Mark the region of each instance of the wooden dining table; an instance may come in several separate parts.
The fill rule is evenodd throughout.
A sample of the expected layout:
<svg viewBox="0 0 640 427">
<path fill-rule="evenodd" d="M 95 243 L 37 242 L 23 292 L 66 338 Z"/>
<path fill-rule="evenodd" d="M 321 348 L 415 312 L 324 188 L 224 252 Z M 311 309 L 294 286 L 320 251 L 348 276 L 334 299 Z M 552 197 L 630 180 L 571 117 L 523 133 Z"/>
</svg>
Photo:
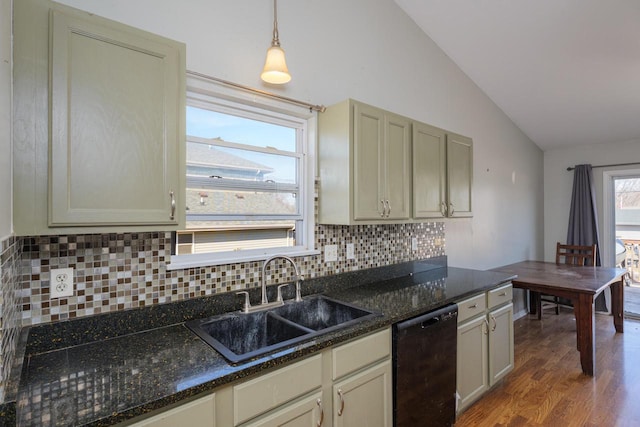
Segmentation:
<svg viewBox="0 0 640 427">
<path fill-rule="evenodd" d="M 596 297 L 607 287 L 611 287 L 611 310 L 615 330 L 623 334 L 624 306 L 624 293 L 623 278 L 626 273 L 625 269 L 605 267 L 576 266 L 536 261 L 524 261 L 492 269 L 491 271 L 513 274 L 518 276 L 512 282 L 515 288 L 526 289 L 530 291 L 530 313 L 536 314 L 537 302 L 542 294 L 550 295 L 568 299 L 572 301 L 575 313 L 577 334 L 577 347 L 580 353 L 580 360 L 583 373 L 593 377 L 595 373 L 595 319 L 594 302 Z M 537 312 L 539 320 L 542 313 Z"/>
</svg>

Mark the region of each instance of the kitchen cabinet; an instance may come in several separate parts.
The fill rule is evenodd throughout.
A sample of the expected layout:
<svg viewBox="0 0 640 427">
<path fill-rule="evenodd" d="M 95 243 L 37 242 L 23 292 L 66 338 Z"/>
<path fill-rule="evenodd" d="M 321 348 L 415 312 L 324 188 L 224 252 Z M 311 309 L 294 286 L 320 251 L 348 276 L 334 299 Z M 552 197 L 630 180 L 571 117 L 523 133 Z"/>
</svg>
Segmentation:
<svg viewBox="0 0 640 427">
<path fill-rule="evenodd" d="M 15 126 L 18 130 L 14 154 L 14 211 L 16 234 L 44 234 L 158 230 L 175 230 L 184 221 L 185 181 L 185 102 L 186 96 L 185 45 L 180 43 L 78 10 L 44 0 L 26 0 L 16 7 L 15 64 Z"/>
<path fill-rule="evenodd" d="M 322 355 L 318 354 L 293 364 L 233 386 L 233 425 L 239 425 L 277 408 L 277 413 L 273 416 L 278 419 L 288 418 L 298 418 L 300 409 L 297 404 L 292 407 L 288 403 L 313 392 L 313 396 L 307 397 L 306 402 L 317 401 L 322 383 Z M 315 409 L 311 412 L 307 410 L 309 405 L 304 405 L 303 415 L 314 415 Z M 316 414 L 316 420 L 320 419 L 320 414 Z"/>
<path fill-rule="evenodd" d="M 334 384 L 333 389 L 334 402 L 333 423 L 334 427 L 353 426 L 392 426 L 392 391 L 391 384 L 392 368 L 391 361 L 387 360 L 359 373 L 345 379 Z"/>
<path fill-rule="evenodd" d="M 392 378 L 391 355 L 391 329 L 387 328 L 324 351 L 294 363 L 241 382 L 216 390 L 216 425 L 252 427 L 263 426 L 314 427 L 321 426 L 366 426 L 392 427 Z"/>
<path fill-rule="evenodd" d="M 215 427 L 215 396 L 212 392 L 212 394 L 189 403 L 184 404 L 176 408 L 164 412 L 133 424 L 134 427 L 174 427 L 180 425 L 187 425 L 190 427 Z"/>
<path fill-rule="evenodd" d="M 395 222 L 404 222 L 410 219 L 410 177 L 411 169 L 410 158 L 411 122 L 407 118 L 352 100 L 347 100 L 329 108 L 319 116 L 319 148 L 320 178 L 319 219 L 320 223 L 342 224 L 346 225 L 353 224 Z"/>
<path fill-rule="evenodd" d="M 457 372 L 458 414 L 479 398 L 513 369 L 514 365 L 513 320 L 512 285 L 509 284 L 459 302 L 458 330 Z"/>
<path fill-rule="evenodd" d="M 318 152 L 320 177 L 319 200 L 319 223 L 349 225 L 393 222 L 397 223 L 414 222 L 425 218 L 472 217 L 473 143 L 470 138 L 422 123 L 350 99 L 328 108 L 319 118 L 319 145 Z"/>
<path fill-rule="evenodd" d="M 413 200 L 413 209 L 412 214 L 414 218 L 463 217 L 471 217 L 472 213 L 473 147 L 471 139 L 422 123 L 414 122 L 412 129 Z"/>
<path fill-rule="evenodd" d="M 393 422 L 392 376 L 391 353 L 391 329 L 386 330 L 364 337 L 352 342 L 338 347 L 333 350 L 333 427 L 347 426 L 391 427 Z"/>
</svg>

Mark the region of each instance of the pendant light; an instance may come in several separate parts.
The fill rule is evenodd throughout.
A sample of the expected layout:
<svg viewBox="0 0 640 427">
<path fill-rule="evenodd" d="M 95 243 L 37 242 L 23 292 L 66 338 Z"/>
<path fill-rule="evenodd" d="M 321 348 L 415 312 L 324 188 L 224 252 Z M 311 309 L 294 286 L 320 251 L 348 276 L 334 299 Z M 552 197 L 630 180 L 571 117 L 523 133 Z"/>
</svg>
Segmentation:
<svg viewBox="0 0 640 427">
<path fill-rule="evenodd" d="M 267 51 L 267 55 L 263 71 L 262 70 L 261 79 L 266 82 L 273 84 L 283 84 L 289 82 L 291 79 L 285 60 L 285 52 L 280 46 L 277 22 L 277 0 L 274 0 L 274 20 L 273 37 L 271 46 Z"/>
</svg>

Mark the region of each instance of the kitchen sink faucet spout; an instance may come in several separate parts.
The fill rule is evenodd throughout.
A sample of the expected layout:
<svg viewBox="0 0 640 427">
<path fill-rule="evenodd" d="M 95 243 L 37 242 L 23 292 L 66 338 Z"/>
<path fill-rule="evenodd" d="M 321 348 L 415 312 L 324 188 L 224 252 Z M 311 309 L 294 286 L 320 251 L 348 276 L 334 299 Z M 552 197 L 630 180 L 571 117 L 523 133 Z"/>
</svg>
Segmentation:
<svg viewBox="0 0 640 427">
<path fill-rule="evenodd" d="M 297 265 L 293 259 L 287 256 L 283 255 L 275 255 L 265 260 L 265 261 L 262 267 L 261 283 L 261 287 L 262 295 L 261 304 L 269 304 L 266 292 L 266 269 L 268 264 L 273 260 L 282 259 L 287 261 L 293 266 L 295 274 L 296 286 L 296 294 L 295 301 L 302 301 L 301 295 L 300 286 L 302 280 L 304 280 L 303 276 L 300 273 Z"/>
</svg>

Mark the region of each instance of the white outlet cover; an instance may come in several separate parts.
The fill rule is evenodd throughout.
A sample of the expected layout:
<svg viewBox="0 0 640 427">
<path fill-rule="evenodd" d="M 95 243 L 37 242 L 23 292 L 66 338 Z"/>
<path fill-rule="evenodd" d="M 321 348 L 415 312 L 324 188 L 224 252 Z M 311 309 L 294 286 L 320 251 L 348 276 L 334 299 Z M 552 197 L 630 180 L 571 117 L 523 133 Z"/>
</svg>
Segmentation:
<svg viewBox="0 0 640 427">
<path fill-rule="evenodd" d="M 55 298 L 68 297 L 73 295 L 74 291 L 74 268 L 62 268 L 60 269 L 51 269 L 50 290 L 50 297 Z"/>
<path fill-rule="evenodd" d="M 413 251 L 417 251 L 418 249 L 418 239 L 415 237 L 414 236 L 411 240 L 411 250 Z"/>
<path fill-rule="evenodd" d="M 337 245 L 325 245 L 324 250 L 324 261 L 327 262 L 332 262 L 337 261 L 338 256 L 337 255 Z"/>
<path fill-rule="evenodd" d="M 354 243 L 348 243 L 346 246 L 346 258 L 349 259 L 355 259 L 355 252 Z"/>
</svg>

